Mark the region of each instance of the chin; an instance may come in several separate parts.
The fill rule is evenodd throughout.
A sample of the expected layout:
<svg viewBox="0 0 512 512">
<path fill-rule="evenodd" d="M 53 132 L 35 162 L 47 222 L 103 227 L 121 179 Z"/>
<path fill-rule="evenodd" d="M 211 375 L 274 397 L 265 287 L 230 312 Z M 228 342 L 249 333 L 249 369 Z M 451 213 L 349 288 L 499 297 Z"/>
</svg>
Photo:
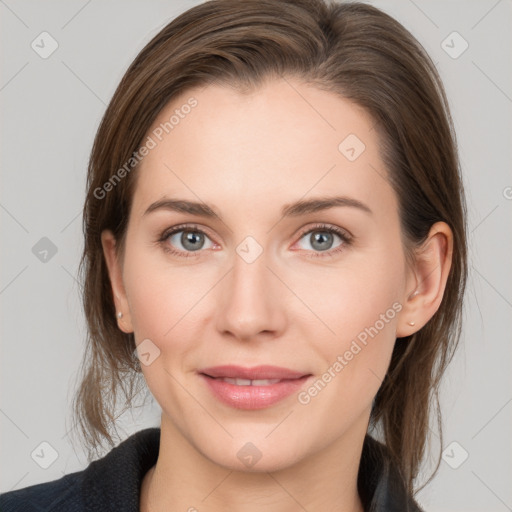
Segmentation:
<svg viewBox="0 0 512 512">
<path fill-rule="evenodd" d="M 265 446 L 259 448 L 256 443 L 248 442 L 243 443 L 240 447 L 234 445 L 228 452 L 208 454 L 204 454 L 215 464 L 232 471 L 251 473 L 261 473 L 274 472 L 287 469 L 293 466 L 301 460 L 301 454 L 297 452 L 296 447 L 290 446 L 289 448 L 281 446 L 280 448 Z"/>
<path fill-rule="evenodd" d="M 254 428 L 246 430 L 246 434 L 239 431 L 231 439 L 226 432 L 215 437 L 205 437 L 202 431 L 199 438 L 189 438 L 189 441 L 195 449 L 211 462 L 228 470 L 257 473 L 278 471 L 292 466 L 307 456 L 306 444 L 303 438 L 297 439 L 292 436 L 277 436 L 273 439 L 274 434 L 268 435 L 273 430 L 266 425 L 262 432 L 255 432 Z M 229 432 L 233 433 L 228 427 Z"/>
</svg>

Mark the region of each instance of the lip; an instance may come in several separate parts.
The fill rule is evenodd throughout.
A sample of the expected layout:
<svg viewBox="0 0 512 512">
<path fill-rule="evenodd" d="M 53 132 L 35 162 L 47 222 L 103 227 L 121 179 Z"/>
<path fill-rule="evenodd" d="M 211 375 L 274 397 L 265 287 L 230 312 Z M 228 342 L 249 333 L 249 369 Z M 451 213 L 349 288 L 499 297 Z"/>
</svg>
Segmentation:
<svg viewBox="0 0 512 512">
<path fill-rule="evenodd" d="M 198 373 L 214 396 L 223 403 L 237 409 L 254 410 L 266 408 L 279 402 L 299 390 L 312 375 L 285 368 L 267 365 L 262 365 L 250 368 L 231 365 L 225 365 L 201 369 Z M 264 385 L 239 385 L 221 380 L 223 378 L 253 380 L 279 380 L 280 382 Z"/>
<path fill-rule="evenodd" d="M 249 368 L 233 365 L 224 365 L 200 369 L 199 373 L 205 374 L 214 378 L 220 378 L 224 377 L 229 378 L 236 378 L 256 380 L 257 379 L 296 379 L 306 375 L 308 373 L 296 371 L 286 368 L 268 365 L 262 365 Z"/>
</svg>

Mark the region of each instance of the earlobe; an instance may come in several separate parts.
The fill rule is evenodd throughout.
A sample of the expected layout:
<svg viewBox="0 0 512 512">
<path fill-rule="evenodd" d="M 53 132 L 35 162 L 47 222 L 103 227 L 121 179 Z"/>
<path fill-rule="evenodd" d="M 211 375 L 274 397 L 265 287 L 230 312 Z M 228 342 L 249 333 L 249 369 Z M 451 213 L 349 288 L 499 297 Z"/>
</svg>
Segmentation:
<svg viewBox="0 0 512 512">
<path fill-rule="evenodd" d="M 123 281 L 123 275 L 122 268 L 117 251 L 117 245 L 116 240 L 113 234 L 110 230 L 104 230 L 101 235 L 101 240 L 105 259 L 108 270 L 116 312 L 116 316 L 119 328 L 126 333 L 132 333 L 133 331 L 130 313 L 126 294 Z"/>
<path fill-rule="evenodd" d="M 397 329 L 397 337 L 405 337 L 415 333 L 429 321 L 439 308 L 441 304 L 452 262 L 453 244 L 453 235 L 449 226 L 444 222 L 437 222 L 431 228 L 427 238 L 420 248 L 416 251 L 414 268 L 408 280 L 404 303 Z"/>
</svg>

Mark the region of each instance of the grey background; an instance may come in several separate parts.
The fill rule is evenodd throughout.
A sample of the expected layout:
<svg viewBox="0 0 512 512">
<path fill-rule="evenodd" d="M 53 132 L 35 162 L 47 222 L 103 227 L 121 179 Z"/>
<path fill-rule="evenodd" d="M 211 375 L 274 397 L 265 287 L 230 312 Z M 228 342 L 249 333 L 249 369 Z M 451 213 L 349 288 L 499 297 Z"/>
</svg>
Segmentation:
<svg viewBox="0 0 512 512">
<path fill-rule="evenodd" d="M 2 350 L 0 419 L 1 439 L 0 492 L 56 479 L 86 466 L 86 459 L 69 434 L 69 406 L 81 357 L 85 329 L 76 274 L 82 246 L 81 217 L 87 159 L 100 118 L 125 69 L 145 43 L 172 18 L 193 5 L 195 1 L 74 0 L 70 1 L 0 0 L 1 74 L 0 81 L 2 182 L 0 192 L 0 215 L 2 242 L 0 289 Z M 399 20 L 420 40 L 438 66 L 448 94 L 457 131 L 469 206 L 470 278 L 465 307 L 465 327 L 460 349 L 445 379 L 442 398 L 446 452 L 437 476 L 417 497 L 427 511 L 512 511 L 512 448 L 511 425 L 512 407 L 510 322 L 512 303 L 511 257 L 512 209 L 511 138 L 512 126 L 511 27 L 512 1 L 467 1 L 385 0 L 371 2 Z M 123 417 L 124 435 L 159 422 L 158 407 L 154 404 Z M 45 30 L 59 43 L 56 51 L 44 60 L 30 45 Z M 451 32 L 457 31 L 470 47 L 455 59 L 464 42 Z M 57 458 L 46 470 L 40 466 L 50 462 L 54 449 Z M 433 433 L 432 453 L 440 447 Z M 432 466 L 425 462 L 425 476 Z"/>
</svg>

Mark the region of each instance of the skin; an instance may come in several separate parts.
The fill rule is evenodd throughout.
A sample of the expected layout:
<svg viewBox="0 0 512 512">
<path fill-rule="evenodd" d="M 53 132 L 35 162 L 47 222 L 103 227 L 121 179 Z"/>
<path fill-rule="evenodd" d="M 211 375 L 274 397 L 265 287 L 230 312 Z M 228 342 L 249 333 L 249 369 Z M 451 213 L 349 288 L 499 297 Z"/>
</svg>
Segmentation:
<svg viewBox="0 0 512 512">
<path fill-rule="evenodd" d="M 150 390 L 162 409 L 160 453 L 156 464 L 144 478 L 139 506 L 145 512 L 197 510 L 266 511 L 363 511 L 355 483 L 372 403 L 389 365 L 394 344 L 422 327 L 439 308 L 451 264 L 452 234 L 446 223 L 434 224 L 412 267 L 407 265 L 401 238 L 396 194 L 388 183 L 380 155 L 378 135 L 368 114 L 354 104 L 331 93 L 291 80 L 272 80 L 247 95 L 225 86 L 214 85 L 188 91 L 164 108 L 149 133 L 192 96 L 199 104 L 144 158 L 139 169 L 127 231 L 124 256 L 119 255 L 111 231 L 101 233 L 117 310 L 123 313 L 118 327 L 125 332 L 134 332 L 137 345 L 147 338 L 161 353 L 149 366 L 141 365 Z M 295 394 L 268 408 L 255 411 L 236 410 L 216 400 L 197 373 L 200 368 L 225 364 L 248 366 L 270 364 L 310 373 L 317 379 L 343 354 L 361 331 L 375 323 L 396 302 L 402 308 L 308 404 L 300 404 Z M 339 206 L 294 217 L 282 217 L 280 209 L 294 201 L 345 195 L 369 206 L 371 214 L 352 206 Z M 159 239 L 166 229 L 184 223 L 193 224 L 206 233 L 203 245 L 186 259 L 163 250 L 168 246 L 186 255 L 188 249 L 180 243 L 181 232 L 160 243 Z M 145 214 L 147 207 L 165 197 L 205 202 L 220 216 L 212 218 L 161 209 Z M 319 249 L 312 238 L 319 222 L 350 232 L 353 241 L 347 245 L 335 234 Z M 356 134 L 367 148 L 351 163 L 337 148 L 348 134 Z M 248 235 L 263 249 L 259 257 L 249 264 L 235 250 Z M 263 456 L 253 467 L 247 468 L 236 455 L 250 441 Z"/>
</svg>

